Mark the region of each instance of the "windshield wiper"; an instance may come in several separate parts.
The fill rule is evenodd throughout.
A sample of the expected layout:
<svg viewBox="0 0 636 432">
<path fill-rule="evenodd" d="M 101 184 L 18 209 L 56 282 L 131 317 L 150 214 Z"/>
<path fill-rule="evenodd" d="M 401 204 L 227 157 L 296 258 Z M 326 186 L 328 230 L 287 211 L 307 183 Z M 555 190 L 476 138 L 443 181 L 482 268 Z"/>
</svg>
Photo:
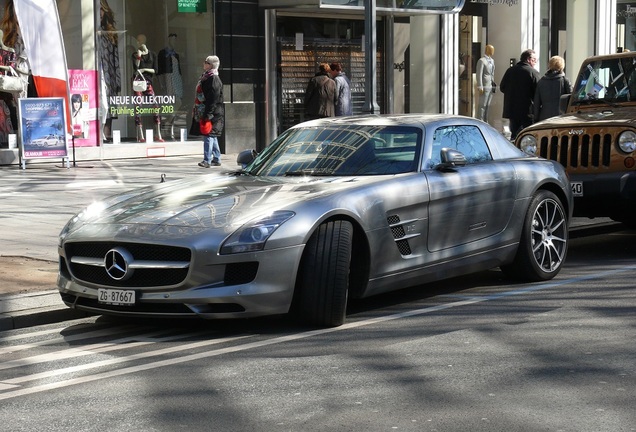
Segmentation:
<svg viewBox="0 0 636 432">
<path fill-rule="evenodd" d="M 620 104 L 616 102 L 616 98 L 612 99 L 606 98 L 585 98 L 587 99 L 575 100 L 573 103 L 574 106 L 587 105 L 596 105 L 605 104 L 611 107 L 615 108 L 620 106 Z"/>
<path fill-rule="evenodd" d="M 589 105 L 596 104 L 605 102 L 604 99 L 599 99 L 595 97 L 587 97 L 583 99 L 579 99 L 574 101 L 574 105 L 584 105 L 582 104 Z"/>
<path fill-rule="evenodd" d="M 242 169 L 237 169 L 239 170 L 227 172 L 230 175 L 242 176 L 240 175 L 248 176 L 255 176 L 250 171 Z"/>
<path fill-rule="evenodd" d="M 289 171 L 285 172 L 285 176 L 330 176 L 334 175 L 333 170 L 323 169 L 300 169 L 302 170 Z"/>
</svg>

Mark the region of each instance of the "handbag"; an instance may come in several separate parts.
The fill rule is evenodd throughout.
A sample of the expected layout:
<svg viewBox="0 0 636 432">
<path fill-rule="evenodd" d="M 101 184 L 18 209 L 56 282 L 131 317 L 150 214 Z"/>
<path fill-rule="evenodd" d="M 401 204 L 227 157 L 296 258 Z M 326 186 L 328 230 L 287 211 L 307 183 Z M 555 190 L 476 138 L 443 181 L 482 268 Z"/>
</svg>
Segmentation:
<svg viewBox="0 0 636 432">
<path fill-rule="evenodd" d="M 24 89 L 24 82 L 19 77 L 14 69 L 10 66 L 0 66 L 0 70 L 4 71 L 10 74 L 0 74 L 0 91 L 4 92 L 15 93 L 21 93 Z"/>
<path fill-rule="evenodd" d="M 137 71 L 133 80 L 133 85 L 132 83 L 133 91 L 138 92 L 145 92 L 147 89 L 147 82 L 145 78 L 142 73 L 138 70 Z"/>
<path fill-rule="evenodd" d="M 15 68 L 16 64 L 16 59 L 17 59 L 15 51 L 10 49 L 0 48 L 0 66 L 9 66 Z"/>
<path fill-rule="evenodd" d="M 208 119 L 201 119 L 199 123 L 200 129 L 201 134 L 206 135 L 210 134 L 213 128 L 213 126 L 212 122 Z"/>
</svg>

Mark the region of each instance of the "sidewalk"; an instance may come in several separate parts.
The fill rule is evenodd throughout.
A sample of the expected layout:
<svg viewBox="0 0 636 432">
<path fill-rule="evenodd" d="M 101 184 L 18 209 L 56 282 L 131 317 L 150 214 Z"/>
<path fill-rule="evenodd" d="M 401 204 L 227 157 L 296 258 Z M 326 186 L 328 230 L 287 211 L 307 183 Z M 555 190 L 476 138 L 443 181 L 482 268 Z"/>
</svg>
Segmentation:
<svg viewBox="0 0 636 432">
<path fill-rule="evenodd" d="M 120 192 L 157 183 L 164 179 L 170 181 L 190 176 L 211 173 L 217 170 L 237 170 L 236 154 L 222 155 L 222 167 L 198 168 L 199 156 L 183 156 L 96 161 L 83 161 L 67 168 L 57 161 L 27 165 L 24 170 L 16 166 L 0 166 L 0 198 L 1 202 L 0 227 L 2 233 L 2 246 L 0 250 L 0 331 L 50 323 L 84 317 L 84 313 L 68 308 L 60 299 L 56 286 L 58 264 L 57 247 L 57 237 L 62 228 L 71 217 L 92 202 Z"/>
</svg>

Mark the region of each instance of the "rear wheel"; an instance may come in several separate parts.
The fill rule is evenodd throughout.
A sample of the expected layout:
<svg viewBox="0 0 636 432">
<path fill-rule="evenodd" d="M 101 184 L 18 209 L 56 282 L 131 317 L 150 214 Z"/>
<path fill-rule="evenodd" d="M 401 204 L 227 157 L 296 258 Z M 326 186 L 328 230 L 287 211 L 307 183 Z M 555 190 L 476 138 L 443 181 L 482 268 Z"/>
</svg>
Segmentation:
<svg viewBox="0 0 636 432">
<path fill-rule="evenodd" d="M 514 262 L 506 266 L 502 266 L 502 269 L 508 276 L 533 281 L 539 281 L 551 279 L 558 274 L 564 262 L 567 250 L 568 238 L 568 227 L 566 213 L 561 201 L 551 192 L 543 190 L 538 192 L 532 199 L 525 218 L 518 250 Z"/>
<path fill-rule="evenodd" d="M 353 230 L 352 223 L 345 221 L 331 221 L 320 225 L 316 231 L 309 239 L 300 265 L 300 273 L 296 289 L 298 317 L 304 322 L 313 325 L 332 327 L 342 325 L 345 321 L 348 292 Z"/>
</svg>

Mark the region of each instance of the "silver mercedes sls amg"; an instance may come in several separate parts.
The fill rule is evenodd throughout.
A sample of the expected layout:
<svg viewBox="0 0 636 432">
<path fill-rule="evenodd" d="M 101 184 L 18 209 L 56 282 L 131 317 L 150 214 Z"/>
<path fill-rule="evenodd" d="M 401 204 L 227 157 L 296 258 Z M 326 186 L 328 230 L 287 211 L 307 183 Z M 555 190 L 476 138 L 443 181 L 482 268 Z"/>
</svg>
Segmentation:
<svg viewBox="0 0 636 432">
<path fill-rule="evenodd" d="M 553 278 L 562 268 L 568 247 L 568 226 L 572 211 L 572 197 L 568 180 L 560 163 L 525 155 L 488 124 L 464 116 L 408 114 L 343 117 L 304 122 L 284 132 L 259 154 L 250 153 L 238 155 L 245 168 L 163 183 L 122 194 L 92 205 L 73 217 L 61 232 L 59 240 L 60 269 L 57 286 L 66 305 L 96 314 L 165 317 L 239 318 L 290 313 L 306 323 L 318 326 L 339 326 L 345 321 L 347 301 L 412 286 L 423 286 L 427 282 L 498 267 L 509 276 L 535 282 Z"/>
</svg>

